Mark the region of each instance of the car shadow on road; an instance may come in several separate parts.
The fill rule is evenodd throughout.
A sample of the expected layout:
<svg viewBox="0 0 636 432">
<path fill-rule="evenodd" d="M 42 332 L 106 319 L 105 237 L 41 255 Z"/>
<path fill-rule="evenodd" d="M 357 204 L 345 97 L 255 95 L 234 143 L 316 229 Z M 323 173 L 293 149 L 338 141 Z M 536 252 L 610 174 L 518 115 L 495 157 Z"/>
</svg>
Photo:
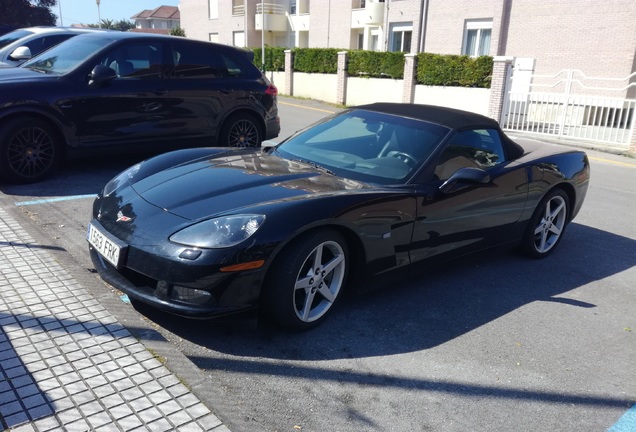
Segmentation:
<svg viewBox="0 0 636 432">
<path fill-rule="evenodd" d="M 130 155 L 109 156 L 66 160 L 61 168 L 54 172 L 50 177 L 38 183 L 21 185 L 8 183 L 0 181 L 0 191 L 6 195 L 44 197 L 63 197 L 79 195 L 97 194 L 111 178 L 128 167 L 148 157 L 140 154 Z"/>
<path fill-rule="evenodd" d="M 443 344 L 534 302 L 555 302 L 568 308 L 596 308 L 594 304 L 578 300 L 568 292 L 627 270 L 636 265 L 636 241 L 631 239 L 583 225 L 572 223 L 558 250 L 545 260 L 530 260 L 509 251 L 494 251 L 454 261 L 433 270 L 416 271 L 414 276 L 399 282 L 394 282 L 377 291 L 346 299 L 320 327 L 303 333 L 291 333 L 265 322 L 255 326 L 239 321 L 221 324 L 211 321 L 194 321 L 143 308 L 143 313 L 149 318 L 180 337 L 218 353 L 236 356 L 294 360 L 323 360 L 391 355 L 428 349 Z M 203 369 L 220 359 L 198 357 L 193 359 Z"/>
</svg>

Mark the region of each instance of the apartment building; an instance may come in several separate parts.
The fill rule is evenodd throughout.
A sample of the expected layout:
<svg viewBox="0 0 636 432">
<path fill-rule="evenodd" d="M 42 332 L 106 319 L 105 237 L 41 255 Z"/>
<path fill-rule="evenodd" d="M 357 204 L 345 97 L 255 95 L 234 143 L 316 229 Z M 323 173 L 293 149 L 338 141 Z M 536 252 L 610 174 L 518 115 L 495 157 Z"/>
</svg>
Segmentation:
<svg viewBox="0 0 636 432">
<path fill-rule="evenodd" d="M 588 87 L 612 86 L 623 89 L 618 96 L 633 97 L 636 93 L 635 76 L 629 77 L 636 69 L 636 2 L 630 0 L 314 0 L 180 0 L 181 24 L 189 37 L 245 47 L 258 47 L 262 45 L 292 47 L 317 47 L 453 54 L 508 56 L 524 59 L 516 67 L 532 70 L 535 75 L 553 75 L 564 69 L 581 71 L 585 78 L 603 77 L 609 79 L 601 83 L 590 81 Z"/>
</svg>

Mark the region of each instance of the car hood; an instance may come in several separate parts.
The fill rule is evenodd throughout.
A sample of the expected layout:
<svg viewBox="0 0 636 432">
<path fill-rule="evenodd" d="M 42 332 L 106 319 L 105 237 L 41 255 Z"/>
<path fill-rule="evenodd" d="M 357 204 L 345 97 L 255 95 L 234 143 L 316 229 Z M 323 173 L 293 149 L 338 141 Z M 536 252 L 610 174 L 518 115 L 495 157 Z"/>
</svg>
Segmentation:
<svg viewBox="0 0 636 432">
<path fill-rule="evenodd" d="M 147 202 L 178 216 L 192 220 L 197 220 L 214 215 L 235 213 L 257 205 L 265 205 L 277 202 L 311 198 L 327 195 L 339 194 L 351 190 L 370 188 L 368 184 L 348 179 L 339 178 L 307 164 L 257 152 L 251 152 L 230 156 L 201 159 L 160 171 L 140 180 L 132 185 L 135 191 Z"/>
</svg>

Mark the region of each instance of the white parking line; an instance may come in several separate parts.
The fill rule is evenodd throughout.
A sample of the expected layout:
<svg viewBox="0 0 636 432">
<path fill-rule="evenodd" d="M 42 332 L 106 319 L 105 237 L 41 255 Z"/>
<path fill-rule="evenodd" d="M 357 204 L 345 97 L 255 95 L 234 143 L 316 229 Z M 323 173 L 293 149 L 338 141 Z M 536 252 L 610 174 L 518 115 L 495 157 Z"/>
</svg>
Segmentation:
<svg viewBox="0 0 636 432">
<path fill-rule="evenodd" d="M 18 206 L 23 206 L 41 204 L 49 203 L 54 202 L 67 201 L 80 199 L 95 198 L 97 194 L 91 194 L 87 195 L 79 195 L 63 197 L 52 198 L 36 200 L 16 202 L 15 205 Z"/>
<path fill-rule="evenodd" d="M 636 431 L 636 404 L 631 409 L 626 412 L 619 420 L 619 421 L 612 426 L 607 432 L 631 432 Z"/>
</svg>

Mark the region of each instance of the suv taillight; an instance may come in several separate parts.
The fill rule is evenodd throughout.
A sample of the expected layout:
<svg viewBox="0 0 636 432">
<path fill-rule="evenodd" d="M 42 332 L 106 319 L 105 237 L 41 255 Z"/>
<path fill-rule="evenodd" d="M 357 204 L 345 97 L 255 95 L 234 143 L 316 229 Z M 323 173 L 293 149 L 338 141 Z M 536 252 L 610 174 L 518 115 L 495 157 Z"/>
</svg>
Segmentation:
<svg viewBox="0 0 636 432">
<path fill-rule="evenodd" d="M 277 96 L 278 92 L 278 91 L 277 87 L 273 84 L 270 84 L 266 90 L 265 89 L 265 94 L 273 96 Z"/>
</svg>

